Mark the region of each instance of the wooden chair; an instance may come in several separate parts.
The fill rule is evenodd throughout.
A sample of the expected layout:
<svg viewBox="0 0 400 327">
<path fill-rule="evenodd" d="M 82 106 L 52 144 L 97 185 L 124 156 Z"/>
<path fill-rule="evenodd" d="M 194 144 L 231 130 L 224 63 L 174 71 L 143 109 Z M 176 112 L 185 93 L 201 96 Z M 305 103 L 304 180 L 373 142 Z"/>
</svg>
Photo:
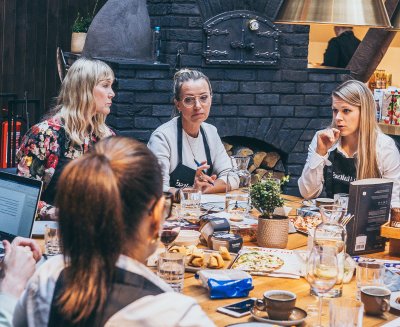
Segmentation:
<svg viewBox="0 0 400 327">
<path fill-rule="evenodd" d="M 64 54 L 61 48 L 59 47 L 58 46 L 56 52 L 57 68 L 59 77 L 61 82 L 62 82 L 70 66 L 66 62 Z"/>
</svg>

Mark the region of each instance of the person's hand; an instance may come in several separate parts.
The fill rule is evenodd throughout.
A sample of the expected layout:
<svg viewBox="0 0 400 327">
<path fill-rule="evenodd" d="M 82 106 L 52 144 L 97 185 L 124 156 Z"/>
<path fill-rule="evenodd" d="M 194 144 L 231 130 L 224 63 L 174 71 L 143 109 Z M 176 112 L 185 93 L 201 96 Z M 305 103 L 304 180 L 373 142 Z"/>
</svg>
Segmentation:
<svg viewBox="0 0 400 327">
<path fill-rule="evenodd" d="M 216 175 L 209 176 L 204 173 L 203 171 L 205 171 L 211 167 L 205 163 L 207 162 L 202 162 L 200 166 L 197 168 L 194 181 L 194 188 L 203 192 L 204 192 L 209 188 L 213 187 L 215 181 L 217 177 Z"/>
<path fill-rule="evenodd" d="M 340 132 L 338 129 L 334 128 L 330 128 L 319 132 L 317 138 L 317 147 L 316 151 L 319 155 L 324 156 L 326 155 L 328 151 L 338 140 L 340 136 Z"/>
<path fill-rule="evenodd" d="M 5 251 L 5 255 L 2 266 L 4 271 L 3 272 L 4 278 L 0 282 L 0 291 L 16 297 L 19 297 L 22 293 L 29 279 L 35 271 L 35 260 L 29 246 L 24 246 L 12 245 L 7 241 L 3 241 Z"/>
<path fill-rule="evenodd" d="M 17 237 L 13 240 L 12 245 L 15 246 L 28 247 L 32 253 L 35 260 L 37 262 L 41 259 L 42 255 L 42 253 L 40 247 L 37 243 L 37 242 L 32 239 L 20 237 Z"/>
</svg>

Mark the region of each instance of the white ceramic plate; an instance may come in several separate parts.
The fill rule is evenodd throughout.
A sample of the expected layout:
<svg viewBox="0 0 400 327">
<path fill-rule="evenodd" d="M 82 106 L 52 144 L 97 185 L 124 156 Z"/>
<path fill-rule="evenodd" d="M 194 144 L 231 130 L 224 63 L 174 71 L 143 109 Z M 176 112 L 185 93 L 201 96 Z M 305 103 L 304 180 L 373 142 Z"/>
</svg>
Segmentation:
<svg viewBox="0 0 400 327">
<path fill-rule="evenodd" d="M 277 320 L 269 319 L 266 311 L 262 311 L 258 310 L 255 308 L 251 309 L 251 314 L 254 319 L 260 322 L 268 323 L 270 324 L 282 326 L 289 326 L 298 325 L 300 324 L 306 319 L 307 315 L 306 311 L 300 308 L 296 307 L 292 310 L 292 313 L 289 318 L 289 320 L 281 320 L 283 321 Z"/>
</svg>

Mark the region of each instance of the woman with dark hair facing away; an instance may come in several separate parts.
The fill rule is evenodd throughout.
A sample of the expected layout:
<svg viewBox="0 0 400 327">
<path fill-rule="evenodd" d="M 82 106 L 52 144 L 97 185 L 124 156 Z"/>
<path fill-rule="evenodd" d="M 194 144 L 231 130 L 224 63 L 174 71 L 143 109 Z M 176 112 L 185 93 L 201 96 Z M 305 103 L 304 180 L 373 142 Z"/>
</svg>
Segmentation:
<svg viewBox="0 0 400 327">
<path fill-rule="evenodd" d="M 338 193 L 349 193 L 350 182 L 367 178 L 385 178 L 393 181 L 392 199 L 391 203 L 392 207 L 400 207 L 400 155 L 393 139 L 381 132 L 376 121 L 376 108 L 372 93 L 364 83 L 354 80 L 350 80 L 337 87 L 332 94 L 332 122 L 330 127 L 317 133 L 310 144 L 306 163 L 298 183 L 302 196 L 307 199 L 319 196 L 324 188 L 327 196 L 331 198 Z"/>
<path fill-rule="evenodd" d="M 24 176 L 42 180 L 44 184 L 44 188 L 38 210 L 39 216 L 44 219 L 55 218 L 54 200 L 57 182 L 64 167 L 68 162 L 79 157 L 101 139 L 114 134 L 110 128 L 105 124 L 105 120 L 110 111 L 112 99 L 115 95 L 112 89 L 114 74 L 110 67 L 102 61 L 92 59 L 82 58 L 76 61 L 69 69 L 62 83 L 55 108 L 48 114 L 46 119 L 31 128 L 24 137 L 17 153 L 18 174 Z"/>
<path fill-rule="evenodd" d="M 212 100 L 212 90 L 210 81 L 202 72 L 189 69 L 182 69 L 175 73 L 173 90 L 174 94 L 174 115 L 177 116 L 159 127 L 151 135 L 148 146 L 155 154 L 163 168 L 163 190 L 172 192 L 176 199 L 181 187 L 193 186 L 205 193 L 226 192 L 226 176 L 232 165 L 215 127 L 205 122 L 209 116 Z"/>
<path fill-rule="evenodd" d="M 128 138 L 113 137 L 100 141 L 91 152 L 69 163 L 61 174 L 56 200 L 59 216 L 60 236 L 65 255 L 54 257 L 43 264 L 32 278 L 18 304 L 14 316 L 14 326 L 204 326 L 213 325 L 194 299 L 172 291 L 170 287 L 145 266 L 146 259 L 158 248 L 160 226 L 170 211 L 171 202 L 166 202 L 162 190 L 161 169 L 153 153 L 143 144 Z"/>
</svg>

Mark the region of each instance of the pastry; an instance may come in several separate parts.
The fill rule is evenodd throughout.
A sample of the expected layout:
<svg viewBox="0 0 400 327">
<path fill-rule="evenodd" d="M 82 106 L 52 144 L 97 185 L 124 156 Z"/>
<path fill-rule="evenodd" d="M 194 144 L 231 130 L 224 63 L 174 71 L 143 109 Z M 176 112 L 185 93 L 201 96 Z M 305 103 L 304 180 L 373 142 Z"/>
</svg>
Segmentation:
<svg viewBox="0 0 400 327">
<path fill-rule="evenodd" d="M 228 250 L 225 246 L 220 246 L 219 251 L 219 253 L 223 259 L 224 260 L 231 260 L 231 256 Z"/>
<path fill-rule="evenodd" d="M 202 267 L 204 263 L 204 254 L 202 253 L 198 254 L 193 254 L 189 257 L 188 261 L 188 265 L 196 267 Z"/>
<path fill-rule="evenodd" d="M 212 253 L 211 255 L 210 253 L 209 259 L 207 263 L 207 266 L 208 268 L 219 269 L 224 267 L 224 261 L 219 253 Z"/>
<path fill-rule="evenodd" d="M 179 246 L 175 245 L 168 249 L 170 250 L 167 250 L 171 253 L 180 253 L 184 255 L 186 255 L 186 248 L 183 246 Z"/>
</svg>

